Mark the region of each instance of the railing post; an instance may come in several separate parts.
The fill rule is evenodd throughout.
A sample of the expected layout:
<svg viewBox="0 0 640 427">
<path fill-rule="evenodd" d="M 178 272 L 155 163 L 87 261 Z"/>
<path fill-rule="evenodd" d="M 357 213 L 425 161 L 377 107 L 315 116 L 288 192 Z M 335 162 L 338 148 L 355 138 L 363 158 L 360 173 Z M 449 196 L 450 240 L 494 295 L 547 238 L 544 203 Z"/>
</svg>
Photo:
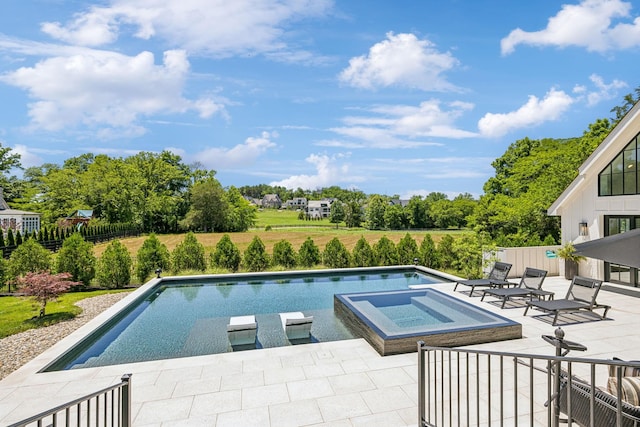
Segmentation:
<svg viewBox="0 0 640 427">
<path fill-rule="evenodd" d="M 418 427 L 423 427 L 424 425 L 426 415 L 425 412 L 425 388 L 426 384 L 425 363 L 425 358 L 424 351 L 422 347 L 425 345 L 424 341 L 417 341 L 418 363 L 418 412 L 419 418 L 418 423 Z"/>
<path fill-rule="evenodd" d="M 120 423 L 121 427 L 132 427 L 131 418 L 131 391 L 130 387 L 132 374 L 125 374 L 121 377 L 121 381 L 124 383 L 121 390 L 121 400 L 120 404 L 121 406 L 120 419 L 121 417 Z"/>
</svg>

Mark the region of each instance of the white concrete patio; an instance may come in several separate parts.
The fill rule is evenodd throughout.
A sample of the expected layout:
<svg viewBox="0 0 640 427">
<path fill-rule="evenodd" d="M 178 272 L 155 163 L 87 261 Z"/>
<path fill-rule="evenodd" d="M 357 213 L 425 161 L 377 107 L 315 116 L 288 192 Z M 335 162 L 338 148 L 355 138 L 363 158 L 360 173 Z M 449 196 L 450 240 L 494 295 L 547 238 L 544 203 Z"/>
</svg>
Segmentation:
<svg viewBox="0 0 640 427">
<path fill-rule="evenodd" d="M 335 426 L 416 426 L 418 422 L 417 399 L 417 353 L 381 357 L 362 339 L 316 344 L 309 344 L 214 355 L 47 373 L 35 373 L 73 342 L 110 316 L 109 310 L 60 343 L 0 382 L 0 425 L 5 425 L 118 382 L 123 373 L 132 373 L 133 419 L 134 426 Z M 607 320 L 564 325 L 562 316 L 558 324 L 566 331 L 566 339 L 579 342 L 589 347 L 585 353 L 571 355 L 599 358 L 618 357 L 632 359 L 640 359 L 640 334 L 636 330 L 640 324 L 640 299 L 602 290 L 597 301 L 612 306 Z M 492 350 L 551 354 L 555 351 L 539 337 L 544 334 L 553 334 L 555 327 L 537 317 L 541 314 L 534 311 L 524 318 L 524 308 L 500 309 L 495 305 L 455 292 L 458 297 L 522 323 L 524 339 L 473 346 Z M 570 282 L 558 277 L 548 277 L 543 288 L 557 292 L 555 297 L 562 298 Z M 434 287 L 452 295 L 453 284 L 441 284 Z"/>
</svg>

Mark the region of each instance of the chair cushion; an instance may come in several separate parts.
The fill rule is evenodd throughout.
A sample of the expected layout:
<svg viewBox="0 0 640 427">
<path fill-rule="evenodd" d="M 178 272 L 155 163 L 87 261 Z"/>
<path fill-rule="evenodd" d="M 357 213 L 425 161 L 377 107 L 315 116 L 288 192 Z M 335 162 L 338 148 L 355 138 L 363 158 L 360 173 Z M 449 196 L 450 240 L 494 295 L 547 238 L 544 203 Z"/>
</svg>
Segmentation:
<svg viewBox="0 0 640 427">
<path fill-rule="evenodd" d="M 634 406 L 640 406 L 640 377 L 634 376 L 630 377 L 621 377 L 621 399 L 626 402 Z M 609 377 L 607 385 L 607 389 L 610 394 L 617 396 L 617 377 Z"/>
<path fill-rule="evenodd" d="M 640 376 L 640 367 L 622 366 L 621 369 L 621 377 L 629 377 Z M 616 372 L 619 366 L 609 365 L 609 377 L 615 377 L 617 376 Z M 625 360 L 614 357 L 613 358 L 614 361 L 623 361 Z M 629 361 L 633 363 L 638 363 L 638 361 Z"/>
</svg>

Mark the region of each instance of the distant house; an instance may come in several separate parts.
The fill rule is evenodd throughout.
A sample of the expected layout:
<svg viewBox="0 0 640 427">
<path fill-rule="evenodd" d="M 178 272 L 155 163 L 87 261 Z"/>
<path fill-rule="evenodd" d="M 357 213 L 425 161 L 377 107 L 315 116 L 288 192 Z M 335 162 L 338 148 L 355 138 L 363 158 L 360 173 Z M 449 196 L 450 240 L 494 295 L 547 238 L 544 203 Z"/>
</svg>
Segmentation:
<svg viewBox="0 0 640 427">
<path fill-rule="evenodd" d="M 389 205 L 395 206 L 395 205 L 403 207 L 405 207 L 409 204 L 409 200 L 403 199 L 393 198 L 389 200 Z"/>
<path fill-rule="evenodd" d="M 308 200 L 304 197 L 296 197 L 285 202 L 285 205 L 287 209 L 296 209 L 305 210 L 307 206 Z"/>
<path fill-rule="evenodd" d="M 262 207 L 265 208 L 272 208 L 277 209 L 281 208 L 282 204 L 282 202 L 280 198 L 277 194 L 268 194 L 263 197 L 262 202 Z"/>
<path fill-rule="evenodd" d="M 41 214 L 33 212 L 11 209 L 8 205 L 3 196 L 3 189 L 0 188 L 0 227 L 5 235 L 10 228 L 14 233 L 18 231 L 23 235 L 31 233 L 34 231 L 39 232 L 41 225 Z"/>
<path fill-rule="evenodd" d="M 82 224 L 86 225 L 93 217 L 93 210 L 85 209 L 80 209 L 75 211 L 64 219 L 62 222 L 64 226 L 77 226 L 78 224 Z"/>
<path fill-rule="evenodd" d="M 325 218 L 330 216 L 331 206 L 331 200 L 324 200 L 316 201 L 312 200 L 308 202 L 306 211 L 309 218 Z"/>
</svg>

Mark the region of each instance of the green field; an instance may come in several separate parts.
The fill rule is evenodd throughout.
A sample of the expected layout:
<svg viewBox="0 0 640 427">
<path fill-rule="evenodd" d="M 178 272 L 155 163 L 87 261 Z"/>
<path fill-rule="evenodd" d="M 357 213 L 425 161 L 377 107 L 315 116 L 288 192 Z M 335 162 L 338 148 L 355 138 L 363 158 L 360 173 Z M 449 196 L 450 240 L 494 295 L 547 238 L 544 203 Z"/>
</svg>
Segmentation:
<svg viewBox="0 0 640 427">
<path fill-rule="evenodd" d="M 257 214 L 257 219 L 255 228 L 263 229 L 268 225 L 275 227 L 283 226 L 290 227 L 308 227 L 313 226 L 334 227 L 337 225 L 331 223 L 328 218 L 324 218 L 321 220 L 302 220 L 298 219 L 299 212 L 292 210 L 260 209 Z M 344 226 L 344 222 L 340 225 Z"/>
</svg>

